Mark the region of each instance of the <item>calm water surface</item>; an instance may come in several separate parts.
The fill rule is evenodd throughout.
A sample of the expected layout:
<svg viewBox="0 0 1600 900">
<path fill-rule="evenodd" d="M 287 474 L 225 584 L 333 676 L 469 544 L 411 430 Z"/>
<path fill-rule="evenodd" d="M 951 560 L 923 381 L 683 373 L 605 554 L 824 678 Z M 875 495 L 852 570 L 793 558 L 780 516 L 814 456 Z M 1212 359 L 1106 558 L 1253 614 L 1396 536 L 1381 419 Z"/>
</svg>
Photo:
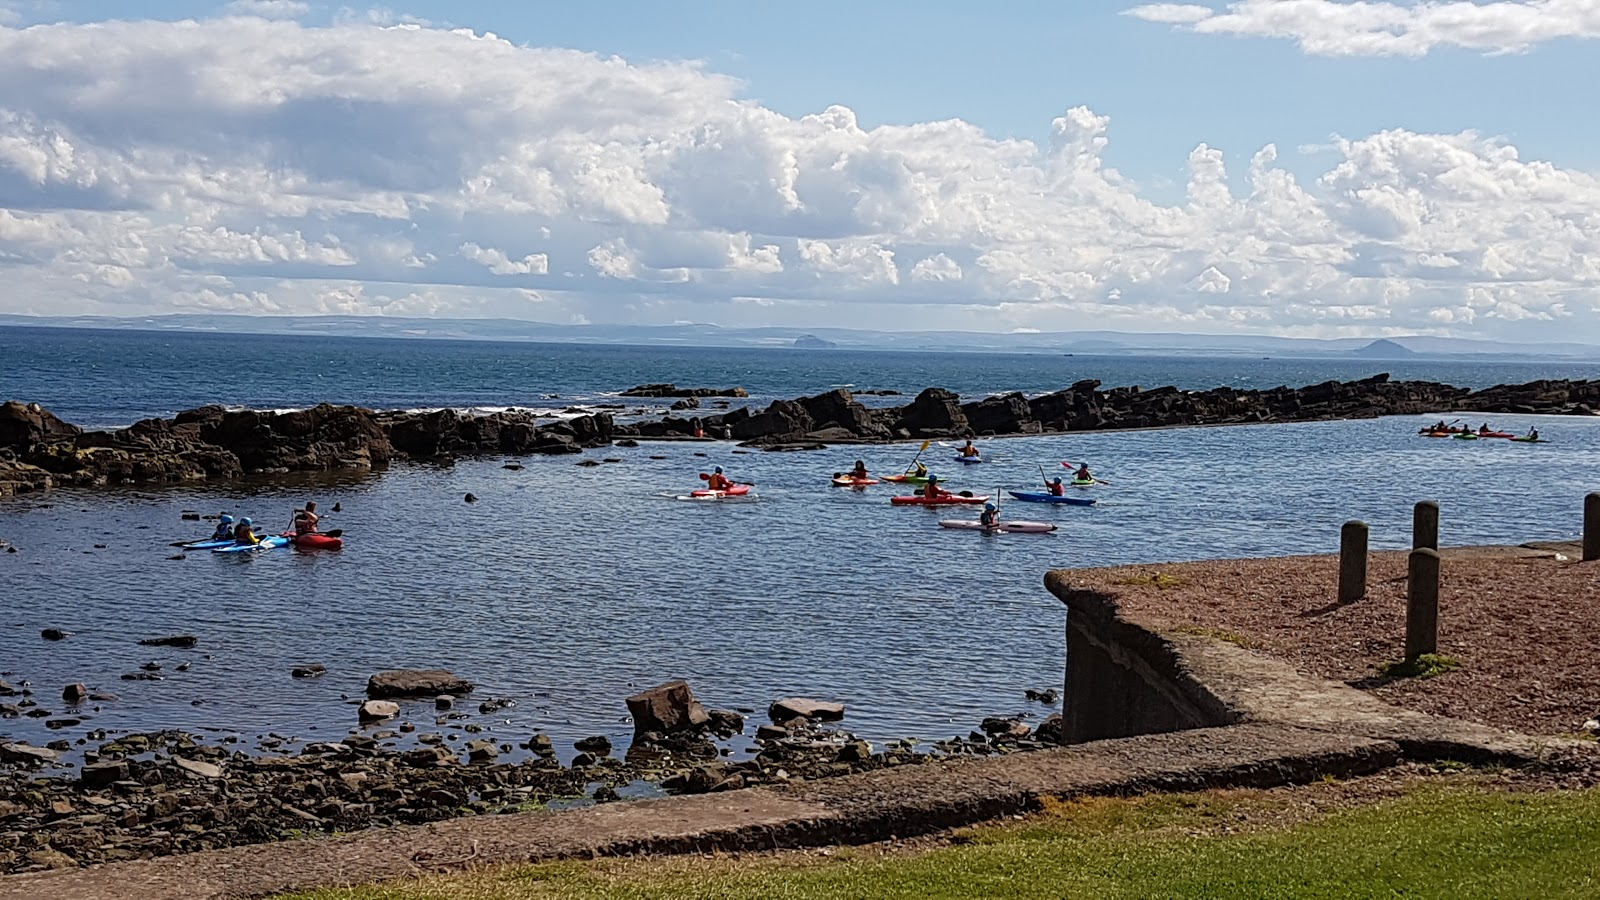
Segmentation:
<svg viewBox="0 0 1600 900">
<path fill-rule="evenodd" d="M 0 669 L 32 682 L 45 706 L 57 709 L 60 686 L 77 680 L 121 695 L 80 726 L 49 732 L 38 719 L 0 720 L 0 736 L 38 741 L 79 737 L 89 729 L 211 728 L 226 733 L 338 737 L 355 721 L 350 705 L 371 672 L 390 667 L 446 667 L 479 683 L 478 697 L 510 697 L 519 705 L 481 720 L 502 740 L 549 730 L 564 748 L 585 734 L 606 733 L 625 745 L 627 694 L 668 678 L 685 677 L 709 705 L 763 710 L 772 699 L 795 694 L 845 702 L 847 726 L 872 739 L 963 735 L 986 714 L 1051 710 L 1023 702 L 1022 691 L 1058 685 L 1063 672 L 1063 609 L 1041 586 L 1049 567 L 1332 551 L 1344 519 L 1371 521 L 1376 547 L 1405 547 L 1412 502 L 1440 499 L 1444 540 L 1453 544 L 1575 537 L 1584 491 L 1600 489 L 1600 419 L 1497 417 L 1508 429 L 1537 424 L 1553 444 L 1419 439 L 1416 418 L 1013 439 L 985 444 L 993 462 L 958 472 L 938 445 L 924 457 L 961 489 L 1030 488 L 1064 459 L 1088 458 L 1112 485 L 1093 489 L 1101 504 L 1091 509 L 1007 503 L 1005 516 L 1059 522 L 1058 534 L 993 536 L 938 529 L 936 519 L 976 514 L 890 507 L 888 484 L 858 492 L 827 487 L 827 476 L 852 462 L 856 450 L 798 454 L 746 453 L 728 444 L 651 444 L 590 452 L 622 461 L 584 469 L 571 457 L 526 459 L 518 472 L 491 458 L 444 468 L 404 466 L 357 480 L 130 491 L 70 491 L 0 502 L 0 534 L 22 550 L 0 556 Z M 182 510 L 243 513 L 275 527 L 313 496 L 350 541 L 339 554 L 278 550 L 253 556 L 194 553 L 175 561 L 166 542 L 196 537 L 210 526 L 179 520 Z M 754 501 L 678 501 L 714 463 L 759 485 Z M 860 450 L 873 470 L 901 469 L 917 449 L 913 444 Z M 196 651 L 138 647 L 137 639 L 181 631 L 200 636 Z M 154 659 L 166 666 L 161 682 L 119 682 L 118 676 Z M 287 670 L 314 661 L 330 667 L 326 678 L 296 682 Z M 435 730 L 431 704 L 406 708 L 424 731 Z M 38 638 L 44 626 L 77 632 L 59 645 Z"/>
</svg>

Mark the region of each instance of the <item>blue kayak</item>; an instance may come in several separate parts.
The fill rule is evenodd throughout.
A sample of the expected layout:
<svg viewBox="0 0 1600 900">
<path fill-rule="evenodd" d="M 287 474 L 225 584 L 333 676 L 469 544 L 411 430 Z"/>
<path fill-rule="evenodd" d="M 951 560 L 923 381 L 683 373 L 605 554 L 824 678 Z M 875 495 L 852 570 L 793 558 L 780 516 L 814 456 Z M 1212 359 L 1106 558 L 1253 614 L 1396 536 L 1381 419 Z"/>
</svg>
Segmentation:
<svg viewBox="0 0 1600 900">
<path fill-rule="evenodd" d="M 971 456 L 973 457 L 963 456 L 958 454 L 953 458 L 957 461 L 966 464 L 976 464 L 984 462 L 984 458 L 977 456 Z"/>
<path fill-rule="evenodd" d="M 1081 506 L 1093 506 L 1096 500 L 1072 496 L 1057 496 L 1043 491 L 1007 491 L 1011 496 L 1019 501 L 1048 503 Z"/>
<path fill-rule="evenodd" d="M 188 550 L 205 550 L 216 549 L 233 545 L 236 542 L 231 538 L 224 540 L 205 540 L 189 542 L 181 545 L 181 549 Z"/>
<path fill-rule="evenodd" d="M 231 543 L 225 546 L 213 548 L 212 552 L 222 553 L 239 552 L 253 552 L 264 551 L 290 544 L 290 539 L 282 536 L 271 536 L 262 538 L 258 544 L 243 544 Z"/>
</svg>

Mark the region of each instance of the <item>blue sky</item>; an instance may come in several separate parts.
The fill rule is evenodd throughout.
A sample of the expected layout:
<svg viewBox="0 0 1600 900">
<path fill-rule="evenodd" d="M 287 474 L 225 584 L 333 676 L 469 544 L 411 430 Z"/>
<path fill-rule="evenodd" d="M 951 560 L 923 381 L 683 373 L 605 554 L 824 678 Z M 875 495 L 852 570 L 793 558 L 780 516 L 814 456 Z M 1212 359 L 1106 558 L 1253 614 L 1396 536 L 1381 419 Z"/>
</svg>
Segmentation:
<svg viewBox="0 0 1600 900">
<path fill-rule="evenodd" d="M 226 2 L 0 2 L 0 23 L 28 53 L 0 66 L 0 125 L 11 112 L 13 181 L 0 154 L 0 210 L 11 209 L 12 245 L 0 219 L 0 257 L 78 311 L 224 308 L 273 314 L 325 311 L 552 316 L 581 320 L 818 324 L 841 312 L 882 326 L 910 311 L 929 324 L 990 330 L 1071 327 L 1088 315 L 1133 329 L 1380 335 L 1419 332 L 1526 338 L 1560 334 L 1600 340 L 1593 226 L 1600 129 L 1590 86 L 1600 83 L 1600 0 L 1351 4 L 1336 0 L 1245 0 L 1235 3 L 730 3 L 413 3 L 377 8 L 272 0 Z M 274 95 L 214 102 L 216 81 L 282 69 L 307 38 L 408 80 L 406 53 L 444 48 L 453 27 L 504 38 L 499 50 L 478 41 L 414 86 L 418 105 L 383 90 L 381 72 L 366 84 L 282 83 Z M 172 70 L 195 104 L 174 109 L 135 95 L 113 112 L 81 91 L 29 96 L 29 79 L 104 80 L 105 28 L 26 29 L 32 24 L 195 19 L 200 25 L 120 30 L 113 42 L 129 71 Z M 202 160 L 188 178 L 231 186 L 301 166 L 299 183 L 329 180 L 283 210 L 205 189 L 180 198 L 160 164 Z M 379 124 L 353 164 L 292 132 L 324 124 L 328 103 L 358 103 Z M 99 233 L 140 234 L 130 258 L 81 264 L 88 251 L 14 236 L 74 230 L 87 242 L 92 206 L 119 208 L 98 221 Z M 555 79 L 567 106 L 538 129 L 483 93 L 514 84 L 515 105 L 540 108 L 541 79 Z M 621 58 L 642 85 L 618 85 L 602 64 L 548 54 L 556 47 Z M 225 146 L 195 133 L 235 127 L 243 116 L 256 147 Z M 195 62 L 243 40 L 238 74 Z M 739 163 L 720 192 L 697 167 L 725 165 Z M 596 179 L 579 198 L 547 194 L 578 177 Z M 65 142 L 76 150 L 66 168 L 37 165 Z M 603 122 L 609 109 L 636 110 L 650 125 Z M 479 143 L 458 145 L 431 129 L 465 126 Z M 921 132 L 955 118 L 977 133 Z M 241 14 L 279 20 L 257 30 L 236 24 Z M 486 199 L 439 212 L 487 183 Z M 430 285 L 431 297 L 400 296 L 404 284 Z M 150 120 L 112 127 L 130 106 Z M 77 204 L 86 208 L 53 224 L 41 218 Z M 408 212 L 373 216 L 370 205 L 395 203 Z M 413 177 L 448 170 L 456 185 Z M 485 135 L 502 147 L 478 159 Z M 375 175 L 363 189 L 348 166 Z M 0 311 L 38 310 L 11 298 Z M 533 166 L 545 181 L 517 185 Z"/>
</svg>

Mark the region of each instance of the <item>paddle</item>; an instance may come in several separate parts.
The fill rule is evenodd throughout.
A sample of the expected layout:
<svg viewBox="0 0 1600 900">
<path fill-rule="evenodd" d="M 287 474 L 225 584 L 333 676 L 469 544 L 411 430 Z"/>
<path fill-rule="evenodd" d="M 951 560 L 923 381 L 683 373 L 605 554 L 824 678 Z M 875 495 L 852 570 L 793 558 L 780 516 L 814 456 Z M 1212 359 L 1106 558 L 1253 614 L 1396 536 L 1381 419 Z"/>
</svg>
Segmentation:
<svg viewBox="0 0 1600 900">
<path fill-rule="evenodd" d="M 1093 484 L 1111 485 L 1112 483 L 1097 476 L 1093 476 L 1089 481 Z M 1061 464 L 1065 467 L 1071 469 L 1076 468 L 1079 464 L 1067 461 L 1062 461 Z"/>
<path fill-rule="evenodd" d="M 742 481 L 735 481 L 730 479 L 729 483 L 732 485 L 743 485 L 755 488 L 756 484 L 752 482 Z M 698 476 L 702 481 L 709 481 L 711 477 L 710 474 L 701 472 Z"/>
<path fill-rule="evenodd" d="M 920 446 L 919 450 L 905 470 L 906 474 L 912 472 L 921 454 L 928 449 L 932 442 L 931 440 L 924 440 Z"/>
</svg>

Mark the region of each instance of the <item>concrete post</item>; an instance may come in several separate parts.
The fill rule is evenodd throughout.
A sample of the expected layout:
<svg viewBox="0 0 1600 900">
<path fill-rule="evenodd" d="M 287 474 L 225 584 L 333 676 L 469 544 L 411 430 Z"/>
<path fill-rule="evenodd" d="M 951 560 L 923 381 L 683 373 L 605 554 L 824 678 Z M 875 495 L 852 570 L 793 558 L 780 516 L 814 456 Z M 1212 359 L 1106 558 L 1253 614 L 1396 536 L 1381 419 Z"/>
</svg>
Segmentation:
<svg viewBox="0 0 1600 900">
<path fill-rule="evenodd" d="M 1436 550 L 1425 548 L 1411 550 L 1409 557 L 1405 653 L 1406 660 L 1416 660 L 1420 655 L 1435 653 L 1437 648 L 1438 605 L 1440 582 L 1440 556 Z"/>
<path fill-rule="evenodd" d="M 1338 593 L 1338 603 L 1345 604 L 1361 600 L 1366 594 L 1368 560 L 1369 526 L 1364 521 L 1352 520 L 1345 523 L 1341 530 Z"/>
<path fill-rule="evenodd" d="M 1585 497 L 1584 512 L 1582 560 L 1589 561 L 1600 559 L 1600 492 L 1591 492 Z"/>
<path fill-rule="evenodd" d="M 1439 547 L 1439 506 L 1436 501 L 1427 500 L 1415 503 L 1413 521 L 1413 549 L 1428 549 L 1437 551 Z"/>
</svg>

